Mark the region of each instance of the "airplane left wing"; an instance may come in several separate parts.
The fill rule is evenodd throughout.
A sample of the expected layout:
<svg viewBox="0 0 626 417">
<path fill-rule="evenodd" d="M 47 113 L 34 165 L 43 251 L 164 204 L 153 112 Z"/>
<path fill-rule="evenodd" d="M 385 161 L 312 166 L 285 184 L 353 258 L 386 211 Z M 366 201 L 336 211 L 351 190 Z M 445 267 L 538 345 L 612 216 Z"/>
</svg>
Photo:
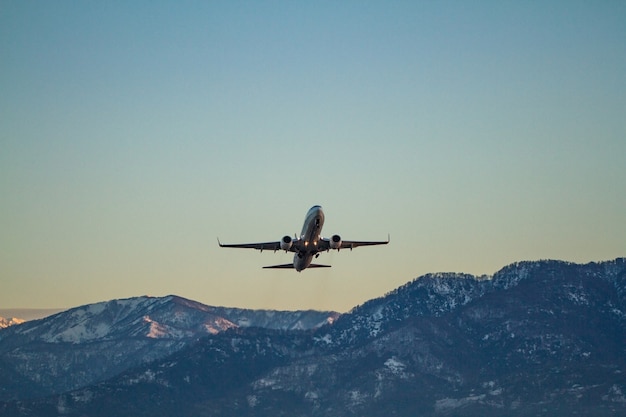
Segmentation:
<svg viewBox="0 0 626 417">
<path fill-rule="evenodd" d="M 281 249 L 280 245 L 280 241 L 268 242 L 255 243 L 233 244 L 222 244 L 218 238 L 218 243 L 220 247 L 235 248 L 244 248 L 260 250 L 260 251 L 267 250 L 277 251 Z"/>
</svg>

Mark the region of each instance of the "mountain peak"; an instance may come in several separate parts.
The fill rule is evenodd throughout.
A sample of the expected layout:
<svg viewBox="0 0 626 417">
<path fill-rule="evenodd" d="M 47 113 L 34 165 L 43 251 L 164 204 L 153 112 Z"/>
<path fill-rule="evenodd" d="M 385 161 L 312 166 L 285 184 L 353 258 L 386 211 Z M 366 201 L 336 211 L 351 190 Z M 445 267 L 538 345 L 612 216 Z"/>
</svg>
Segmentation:
<svg viewBox="0 0 626 417">
<path fill-rule="evenodd" d="M 16 325 L 21 324 L 25 322 L 25 320 L 19 318 L 11 317 L 13 318 L 8 318 L 0 317 L 0 329 L 7 328 L 7 327 Z"/>
</svg>

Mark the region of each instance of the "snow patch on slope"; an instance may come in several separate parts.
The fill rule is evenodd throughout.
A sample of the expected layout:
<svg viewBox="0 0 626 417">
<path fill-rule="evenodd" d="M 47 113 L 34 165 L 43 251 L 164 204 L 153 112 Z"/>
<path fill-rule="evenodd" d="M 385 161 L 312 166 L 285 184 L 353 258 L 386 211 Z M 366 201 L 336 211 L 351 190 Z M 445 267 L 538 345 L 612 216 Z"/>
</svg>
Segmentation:
<svg viewBox="0 0 626 417">
<path fill-rule="evenodd" d="M 14 318 L 8 318 L 0 317 L 0 329 L 6 328 L 15 325 L 21 324 L 25 322 L 25 320 L 13 317 Z"/>
</svg>

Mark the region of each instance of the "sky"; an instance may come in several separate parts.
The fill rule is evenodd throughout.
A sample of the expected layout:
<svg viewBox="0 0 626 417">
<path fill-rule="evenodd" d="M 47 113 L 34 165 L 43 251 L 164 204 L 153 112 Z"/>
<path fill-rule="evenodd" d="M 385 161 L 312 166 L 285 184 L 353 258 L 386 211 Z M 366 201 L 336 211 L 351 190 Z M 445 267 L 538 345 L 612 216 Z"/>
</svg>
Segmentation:
<svg viewBox="0 0 626 417">
<path fill-rule="evenodd" d="M 119 298 L 175 294 L 211 305 L 247 308 L 348 310 L 429 272 L 457 272 L 491 275 L 512 262 L 549 258 L 581 263 L 626 257 L 626 1 L 328 1 L 306 2 L 282 1 L 0 1 L 0 9 L 0 308 L 66 308 Z M 333 267 L 303 271 L 263 270 L 262 266 L 291 262 L 292 254 L 218 248 L 217 238 L 226 243 L 272 241 L 300 232 L 308 208 L 322 204 L 326 217 L 323 235 L 340 234 L 345 240 L 391 240 L 389 245 L 322 254 L 318 260 Z"/>
</svg>

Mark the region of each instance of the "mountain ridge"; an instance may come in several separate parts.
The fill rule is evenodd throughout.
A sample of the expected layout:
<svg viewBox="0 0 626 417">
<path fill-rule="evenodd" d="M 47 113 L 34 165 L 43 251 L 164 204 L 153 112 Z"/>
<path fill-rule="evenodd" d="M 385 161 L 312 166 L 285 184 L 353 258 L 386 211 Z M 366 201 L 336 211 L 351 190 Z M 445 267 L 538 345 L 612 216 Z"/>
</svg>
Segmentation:
<svg viewBox="0 0 626 417">
<path fill-rule="evenodd" d="M 334 416 L 422 415 L 427 416 L 568 415 L 617 416 L 626 412 L 626 258 L 583 265 L 558 261 L 519 262 L 505 267 L 491 277 L 476 277 L 465 274 L 426 274 L 381 297 L 369 301 L 338 317 L 333 323 L 309 330 L 280 330 L 257 327 L 234 327 L 202 338 L 165 357 L 122 372 L 94 385 L 44 399 L 0 402 L 0 415 L 115 415 Z"/>
<path fill-rule="evenodd" d="M 170 295 L 163 297 L 151 297 L 145 296 L 101 302 L 73 308 L 39 320 L 30 321 L 0 331 L 0 400 L 23 398 L 24 394 L 33 397 L 67 391 L 111 377 L 128 368 L 166 356 L 178 350 L 204 336 L 218 333 L 231 328 L 256 326 L 289 330 L 312 328 L 333 320 L 340 314 L 334 312 L 254 310 L 208 306 L 182 297 Z"/>
</svg>

